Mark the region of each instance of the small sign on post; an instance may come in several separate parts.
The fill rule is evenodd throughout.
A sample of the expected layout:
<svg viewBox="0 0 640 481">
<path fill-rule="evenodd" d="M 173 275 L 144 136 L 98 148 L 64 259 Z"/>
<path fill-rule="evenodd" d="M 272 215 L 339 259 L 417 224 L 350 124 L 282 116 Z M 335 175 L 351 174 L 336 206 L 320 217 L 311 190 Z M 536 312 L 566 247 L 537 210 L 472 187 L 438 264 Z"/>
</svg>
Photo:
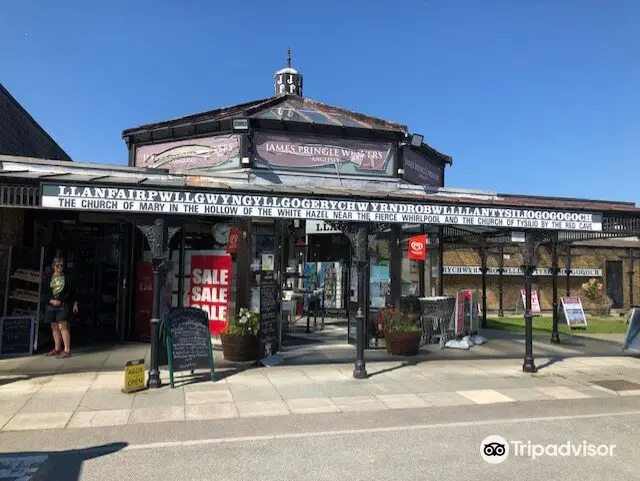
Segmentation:
<svg viewBox="0 0 640 481">
<path fill-rule="evenodd" d="M 125 366 L 124 377 L 124 386 L 122 390 L 123 393 L 132 393 L 146 389 L 145 376 L 145 364 L 144 359 L 138 359 L 140 360 L 128 361 Z"/>
</svg>

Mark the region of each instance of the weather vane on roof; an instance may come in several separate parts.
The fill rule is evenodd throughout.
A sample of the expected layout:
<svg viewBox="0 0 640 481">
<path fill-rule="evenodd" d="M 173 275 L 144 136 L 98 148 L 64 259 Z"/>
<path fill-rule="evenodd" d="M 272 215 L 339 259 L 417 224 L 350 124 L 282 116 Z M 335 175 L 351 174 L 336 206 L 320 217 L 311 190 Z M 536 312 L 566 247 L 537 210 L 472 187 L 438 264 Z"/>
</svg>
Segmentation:
<svg viewBox="0 0 640 481">
<path fill-rule="evenodd" d="M 287 67 L 291 68 L 291 49 L 292 48 L 288 47 L 287 52 Z"/>
<path fill-rule="evenodd" d="M 302 75 L 295 69 L 291 67 L 291 47 L 287 47 L 287 66 L 277 71 L 274 80 L 274 93 L 276 96 L 281 95 L 293 95 L 302 96 Z"/>
</svg>

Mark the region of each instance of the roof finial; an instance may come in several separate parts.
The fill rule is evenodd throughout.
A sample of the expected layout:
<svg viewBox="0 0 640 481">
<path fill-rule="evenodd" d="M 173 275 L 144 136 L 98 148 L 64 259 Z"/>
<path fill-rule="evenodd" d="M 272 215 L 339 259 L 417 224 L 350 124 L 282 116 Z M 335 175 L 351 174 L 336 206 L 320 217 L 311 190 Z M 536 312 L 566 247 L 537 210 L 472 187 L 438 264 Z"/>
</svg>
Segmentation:
<svg viewBox="0 0 640 481">
<path fill-rule="evenodd" d="M 288 47 L 287 52 L 287 67 L 291 68 L 291 49 L 292 48 Z"/>
</svg>

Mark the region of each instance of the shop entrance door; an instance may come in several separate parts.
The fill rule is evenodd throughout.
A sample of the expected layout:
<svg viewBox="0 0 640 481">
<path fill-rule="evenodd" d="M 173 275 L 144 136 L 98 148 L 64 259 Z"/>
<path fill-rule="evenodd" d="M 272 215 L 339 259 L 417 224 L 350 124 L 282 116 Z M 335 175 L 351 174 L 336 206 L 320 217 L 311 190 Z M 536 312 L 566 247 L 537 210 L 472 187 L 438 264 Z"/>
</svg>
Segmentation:
<svg viewBox="0 0 640 481">
<path fill-rule="evenodd" d="M 623 292 L 623 270 L 622 261 L 606 261 L 606 291 L 608 296 L 612 299 L 613 303 L 612 308 L 623 308 L 624 303 Z"/>
</svg>

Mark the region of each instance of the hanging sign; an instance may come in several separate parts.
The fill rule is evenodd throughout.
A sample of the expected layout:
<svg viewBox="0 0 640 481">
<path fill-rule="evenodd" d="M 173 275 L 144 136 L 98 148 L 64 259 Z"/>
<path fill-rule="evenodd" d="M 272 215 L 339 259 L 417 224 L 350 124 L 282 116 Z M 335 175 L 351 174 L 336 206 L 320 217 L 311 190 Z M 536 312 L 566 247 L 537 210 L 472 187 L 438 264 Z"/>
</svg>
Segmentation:
<svg viewBox="0 0 640 481">
<path fill-rule="evenodd" d="M 230 231 L 227 244 L 227 254 L 233 254 L 237 253 L 237 250 L 239 242 L 240 231 L 237 227 L 233 227 Z"/>
<path fill-rule="evenodd" d="M 230 255 L 192 255 L 190 263 L 191 269 L 189 295 L 189 306 L 205 311 L 208 317 L 211 335 L 220 335 L 227 326 L 230 297 L 230 283 L 232 263 Z"/>
<path fill-rule="evenodd" d="M 409 249 L 408 258 L 417 260 L 424 261 L 426 257 L 426 253 L 428 242 L 428 238 L 426 234 L 415 236 L 408 238 L 408 243 Z"/>
<path fill-rule="evenodd" d="M 628 350 L 636 352 L 640 352 L 640 308 L 636 307 L 630 310 L 627 320 L 628 327 L 623 348 L 623 350 Z"/>
<path fill-rule="evenodd" d="M 538 291 L 533 289 L 531 292 L 531 309 L 532 313 L 540 313 L 541 311 L 539 300 Z M 521 295 L 523 306 L 526 306 L 526 289 L 521 289 Z"/>
<path fill-rule="evenodd" d="M 545 230 L 602 231 L 602 213 L 595 213 L 473 205 L 446 204 L 418 203 L 383 201 L 355 200 L 351 198 L 329 198 L 288 195 L 283 196 L 220 192 L 212 190 L 200 191 L 168 190 L 67 185 L 59 184 L 44 184 L 42 194 L 42 207 L 60 210 L 152 213 L 157 214 L 230 216 L 239 217 L 310 219 L 361 222 L 478 226 Z"/>
<path fill-rule="evenodd" d="M 578 328 L 587 329 L 587 321 L 580 298 L 576 297 L 562 297 L 560 300 L 562 308 L 561 314 L 562 314 L 570 329 L 574 329 Z"/>
</svg>

